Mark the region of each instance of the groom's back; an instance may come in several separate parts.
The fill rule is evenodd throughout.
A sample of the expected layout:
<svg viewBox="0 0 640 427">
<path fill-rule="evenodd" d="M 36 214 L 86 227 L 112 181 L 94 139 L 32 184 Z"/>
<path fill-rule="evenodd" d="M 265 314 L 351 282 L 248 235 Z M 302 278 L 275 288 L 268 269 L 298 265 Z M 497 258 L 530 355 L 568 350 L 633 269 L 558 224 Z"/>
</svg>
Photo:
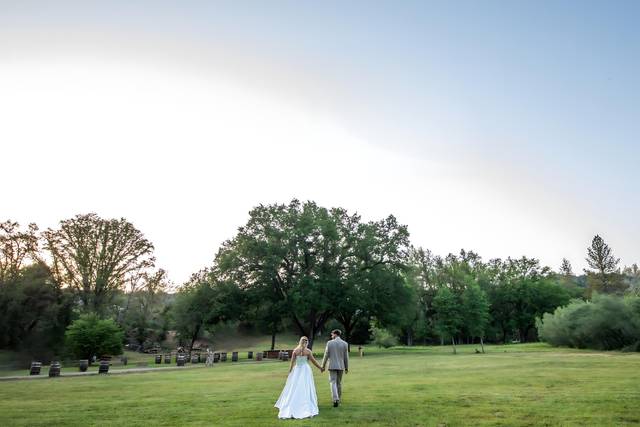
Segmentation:
<svg viewBox="0 0 640 427">
<path fill-rule="evenodd" d="M 327 342 L 326 350 L 328 354 L 324 356 L 329 358 L 329 370 L 343 370 L 348 369 L 348 343 L 341 339 L 335 339 Z"/>
</svg>

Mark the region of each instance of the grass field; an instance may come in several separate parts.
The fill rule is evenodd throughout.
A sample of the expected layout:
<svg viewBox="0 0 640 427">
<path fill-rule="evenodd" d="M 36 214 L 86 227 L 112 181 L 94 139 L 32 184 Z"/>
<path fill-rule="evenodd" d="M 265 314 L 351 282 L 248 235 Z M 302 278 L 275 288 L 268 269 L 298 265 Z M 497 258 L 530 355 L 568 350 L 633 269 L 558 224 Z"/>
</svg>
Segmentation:
<svg viewBox="0 0 640 427">
<path fill-rule="evenodd" d="M 446 425 L 590 425 L 599 426 L 640 424 L 640 354 L 553 349 L 541 343 L 504 346 L 487 346 L 487 354 L 474 354 L 475 346 L 460 346 L 458 355 L 451 355 L 449 347 L 399 347 L 387 350 L 367 349 L 363 359 L 352 355 L 351 371 L 344 379 L 342 407 L 331 408 L 327 375 L 315 372 L 321 414 L 310 421 L 278 421 L 274 404 L 286 379 L 287 363 L 219 364 L 211 368 L 114 376 L 48 379 L 44 380 L 0 382 L 0 425 L 48 425 L 199 425 L 204 426 L 233 425 L 237 426 L 302 425 L 335 426 L 340 425 L 399 426 Z"/>
</svg>

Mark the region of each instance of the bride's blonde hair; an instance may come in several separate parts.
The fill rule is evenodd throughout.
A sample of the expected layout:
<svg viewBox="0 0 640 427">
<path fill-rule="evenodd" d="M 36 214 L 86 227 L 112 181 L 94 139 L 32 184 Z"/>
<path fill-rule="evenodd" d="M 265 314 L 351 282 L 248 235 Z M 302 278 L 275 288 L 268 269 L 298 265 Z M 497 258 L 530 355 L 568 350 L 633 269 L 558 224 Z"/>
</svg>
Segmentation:
<svg viewBox="0 0 640 427">
<path fill-rule="evenodd" d="M 308 343 L 308 339 L 306 336 L 302 336 L 299 341 L 299 342 L 298 346 L 294 349 L 294 351 L 301 350 L 307 348 Z"/>
</svg>

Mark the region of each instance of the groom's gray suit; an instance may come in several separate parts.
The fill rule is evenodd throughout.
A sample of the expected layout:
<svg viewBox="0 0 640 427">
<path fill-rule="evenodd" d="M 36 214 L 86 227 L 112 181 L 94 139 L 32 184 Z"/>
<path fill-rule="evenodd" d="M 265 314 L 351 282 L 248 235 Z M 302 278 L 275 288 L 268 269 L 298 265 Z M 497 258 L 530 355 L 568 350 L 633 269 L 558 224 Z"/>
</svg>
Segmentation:
<svg viewBox="0 0 640 427">
<path fill-rule="evenodd" d="M 321 366 L 324 370 L 328 359 L 329 361 L 329 366 L 330 382 L 333 401 L 334 402 L 340 401 L 341 395 L 341 382 L 344 371 L 348 371 L 348 364 L 349 358 L 348 347 L 348 343 L 338 336 L 327 342 Z"/>
</svg>

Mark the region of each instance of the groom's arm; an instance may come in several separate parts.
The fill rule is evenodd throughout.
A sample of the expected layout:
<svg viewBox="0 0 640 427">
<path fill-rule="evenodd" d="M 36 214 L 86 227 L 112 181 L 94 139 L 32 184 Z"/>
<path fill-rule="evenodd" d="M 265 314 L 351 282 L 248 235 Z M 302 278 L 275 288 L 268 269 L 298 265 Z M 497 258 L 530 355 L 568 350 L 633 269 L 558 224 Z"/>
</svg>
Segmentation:
<svg viewBox="0 0 640 427">
<path fill-rule="evenodd" d="M 329 345 L 327 344 L 325 349 L 323 357 L 321 367 L 322 365 L 322 370 L 324 370 L 328 359 L 329 357 Z"/>
<path fill-rule="evenodd" d="M 346 349 L 345 347 L 344 356 L 344 360 L 345 372 L 348 372 L 349 353 L 348 348 L 348 343 Z"/>
</svg>

